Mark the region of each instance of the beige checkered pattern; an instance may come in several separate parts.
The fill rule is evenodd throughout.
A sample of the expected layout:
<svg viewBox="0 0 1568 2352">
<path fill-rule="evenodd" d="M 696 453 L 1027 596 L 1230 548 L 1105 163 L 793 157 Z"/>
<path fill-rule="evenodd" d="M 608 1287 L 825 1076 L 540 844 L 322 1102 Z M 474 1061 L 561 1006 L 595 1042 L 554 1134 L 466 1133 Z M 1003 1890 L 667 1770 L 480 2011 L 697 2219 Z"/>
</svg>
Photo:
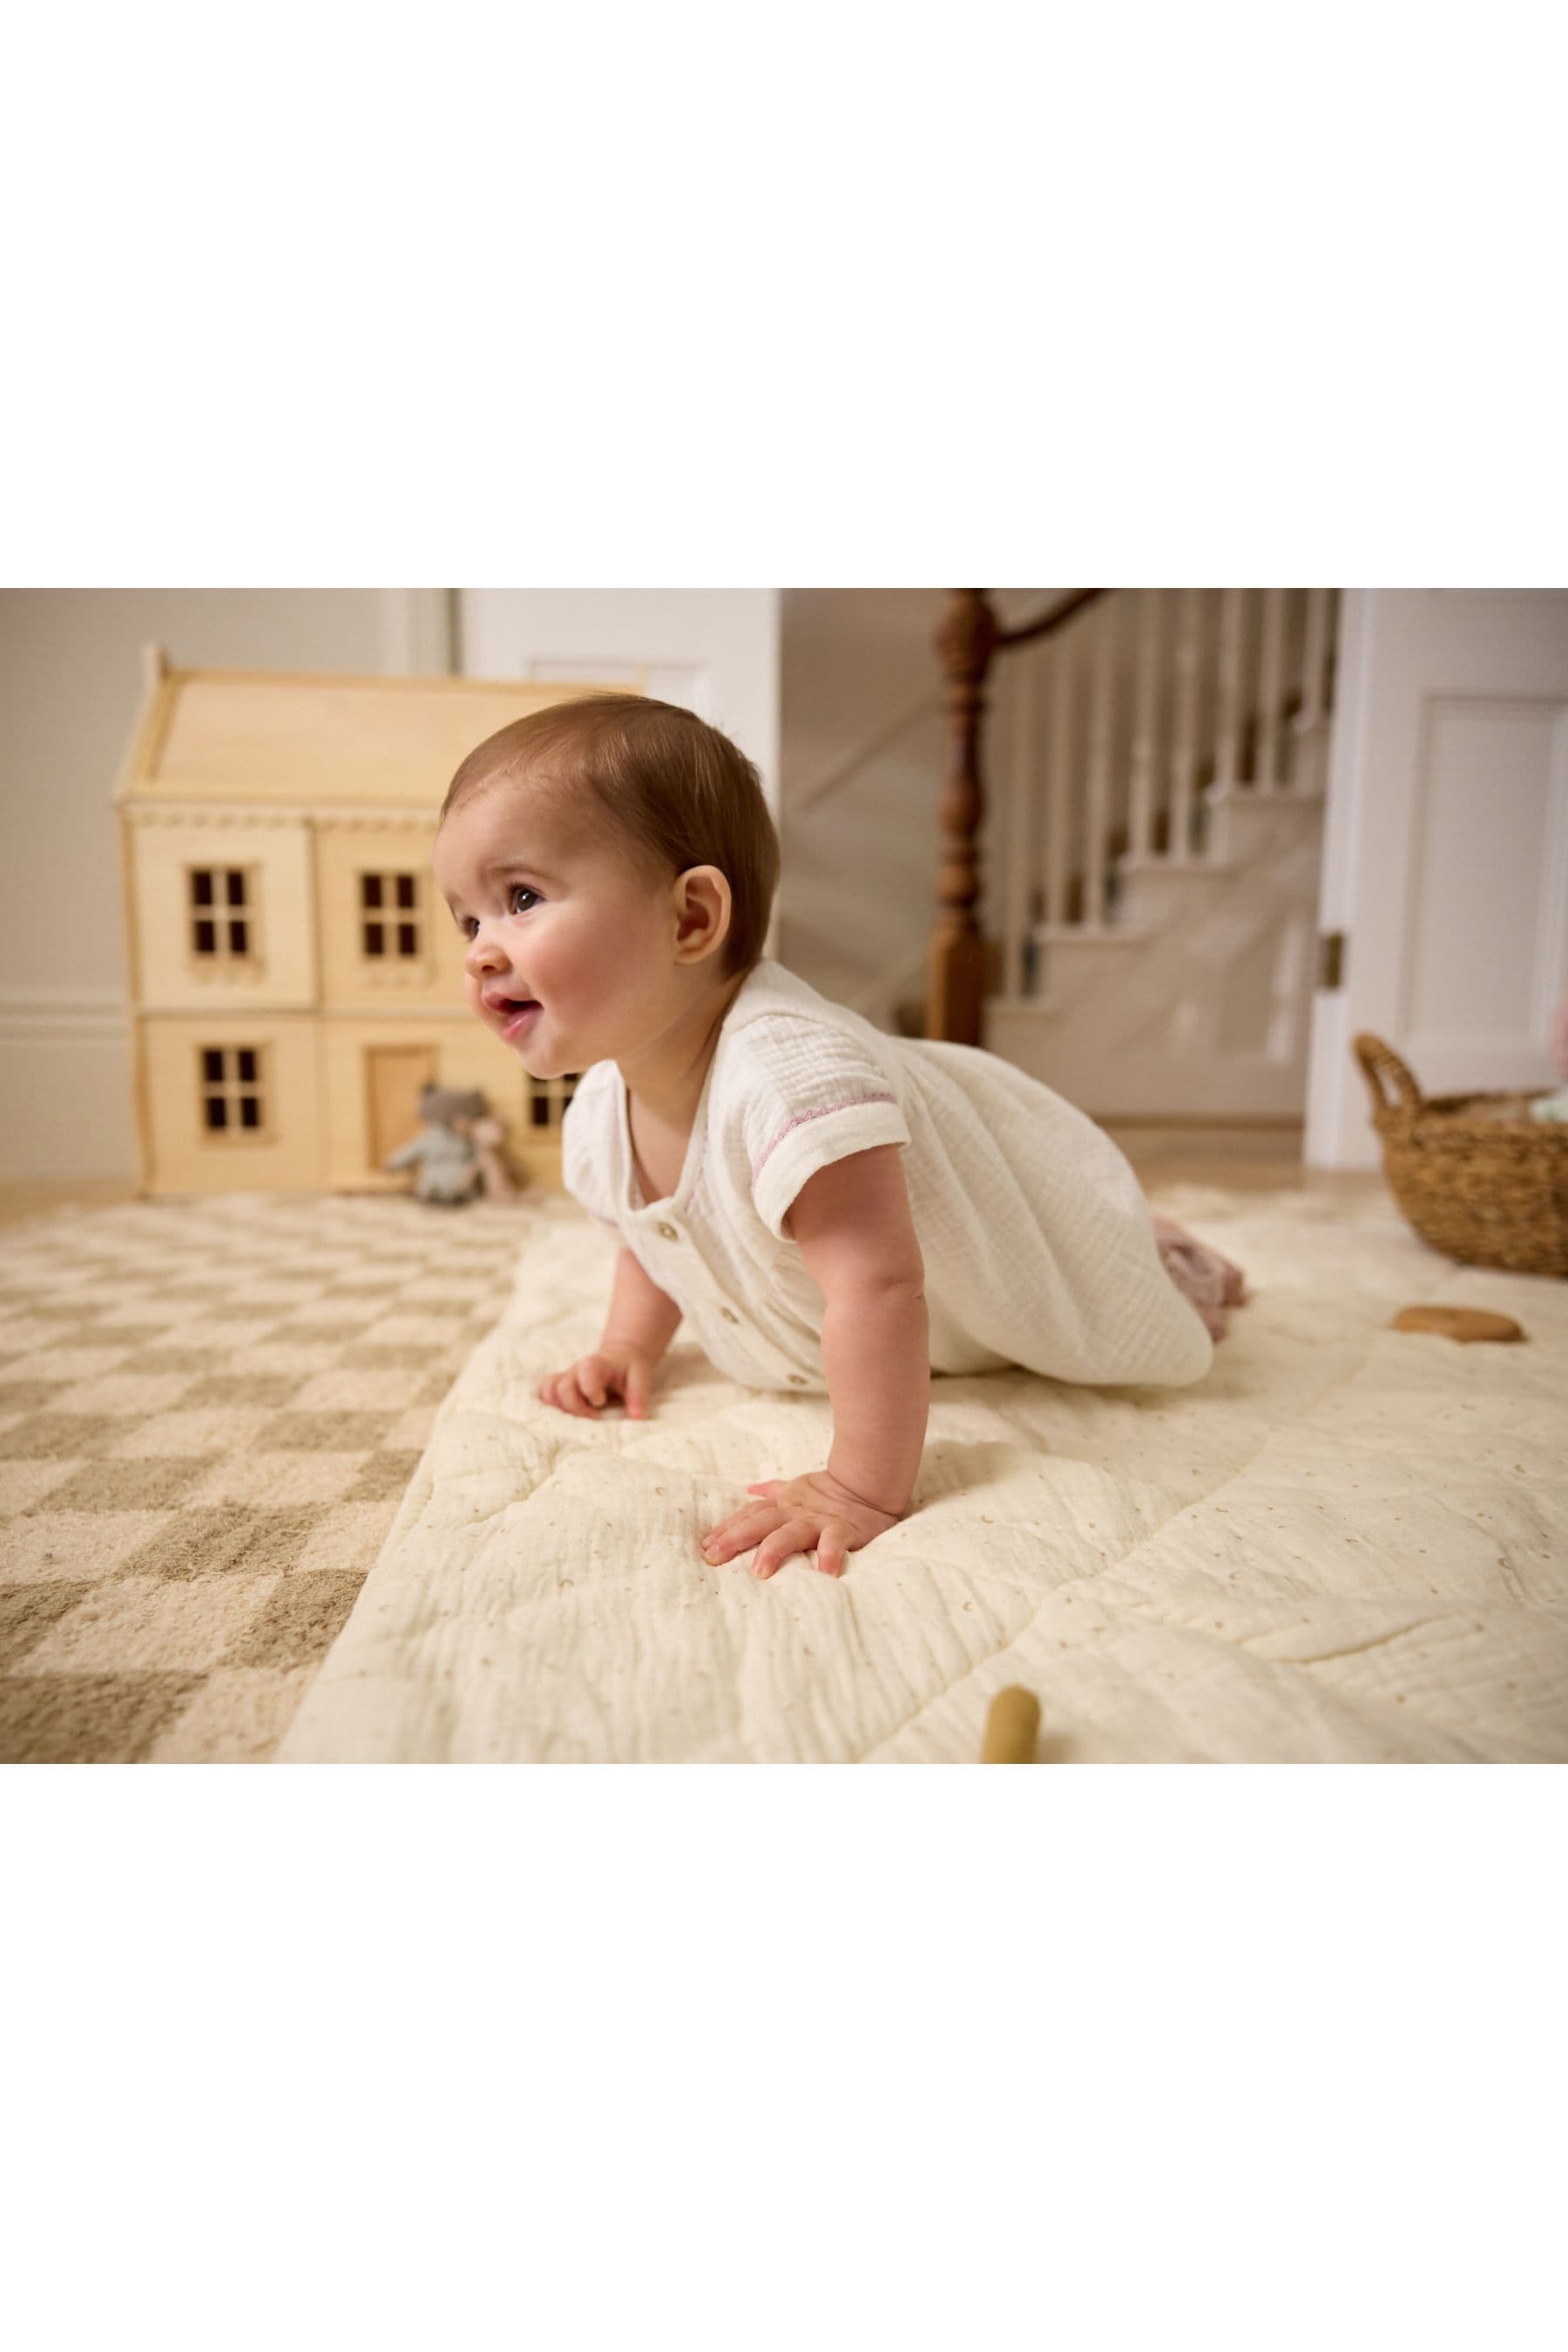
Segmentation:
<svg viewBox="0 0 1568 2352">
<path fill-rule="evenodd" d="M 379 1551 L 442 1398 L 475 1342 L 501 1313 L 524 1219 L 508 1207 L 427 1208 L 405 1199 L 245 1196 L 59 1213 L 0 1234 L 0 1761 L 258 1761 L 270 1755 Z"/>
</svg>

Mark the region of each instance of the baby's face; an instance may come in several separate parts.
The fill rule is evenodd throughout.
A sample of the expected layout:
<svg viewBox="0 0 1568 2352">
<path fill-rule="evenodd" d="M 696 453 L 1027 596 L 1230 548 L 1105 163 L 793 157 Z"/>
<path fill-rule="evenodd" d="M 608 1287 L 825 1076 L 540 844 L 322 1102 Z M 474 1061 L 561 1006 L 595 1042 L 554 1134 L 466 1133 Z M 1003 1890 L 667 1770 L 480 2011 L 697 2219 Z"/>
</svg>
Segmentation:
<svg viewBox="0 0 1568 2352">
<path fill-rule="evenodd" d="M 440 829 L 434 852 L 435 876 L 465 939 L 465 993 L 470 1010 L 515 1051 L 531 1077 L 543 1078 L 581 1072 L 597 1060 L 620 1058 L 656 1034 L 667 1017 L 671 969 L 668 918 L 659 891 L 627 853 L 602 836 L 577 836 L 552 816 L 547 799 L 526 782 L 496 783 L 461 804 Z"/>
</svg>

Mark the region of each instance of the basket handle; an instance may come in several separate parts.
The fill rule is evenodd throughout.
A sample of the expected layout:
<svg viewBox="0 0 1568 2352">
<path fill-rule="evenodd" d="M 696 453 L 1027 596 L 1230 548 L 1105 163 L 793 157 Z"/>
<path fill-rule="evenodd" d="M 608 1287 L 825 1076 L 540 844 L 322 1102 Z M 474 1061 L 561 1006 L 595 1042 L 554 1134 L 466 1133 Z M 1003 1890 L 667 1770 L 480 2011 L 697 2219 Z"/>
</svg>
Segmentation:
<svg viewBox="0 0 1568 2352">
<path fill-rule="evenodd" d="M 1360 1033 L 1352 1039 L 1352 1051 L 1359 1064 L 1372 1097 L 1373 1120 L 1378 1121 L 1399 1110 L 1413 1114 L 1422 1108 L 1423 1098 L 1418 1084 L 1406 1065 L 1392 1048 L 1371 1033 Z M 1392 1095 L 1385 1091 L 1384 1081 L 1392 1087 Z"/>
</svg>

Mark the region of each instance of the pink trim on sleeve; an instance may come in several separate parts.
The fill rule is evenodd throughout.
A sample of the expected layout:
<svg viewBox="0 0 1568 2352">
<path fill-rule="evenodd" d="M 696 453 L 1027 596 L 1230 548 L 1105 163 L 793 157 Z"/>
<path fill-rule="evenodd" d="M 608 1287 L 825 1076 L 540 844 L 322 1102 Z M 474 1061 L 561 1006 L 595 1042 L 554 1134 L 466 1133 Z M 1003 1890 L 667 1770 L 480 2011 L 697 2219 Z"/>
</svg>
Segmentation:
<svg viewBox="0 0 1568 2352">
<path fill-rule="evenodd" d="M 779 1143 L 793 1130 L 802 1125 L 845 1109 L 877 1103 L 896 1103 L 896 1097 L 889 1090 L 865 1094 L 801 1114 L 787 1121 L 772 1139 L 752 1169 L 752 1184 L 754 1188 L 769 1158 Z"/>
</svg>

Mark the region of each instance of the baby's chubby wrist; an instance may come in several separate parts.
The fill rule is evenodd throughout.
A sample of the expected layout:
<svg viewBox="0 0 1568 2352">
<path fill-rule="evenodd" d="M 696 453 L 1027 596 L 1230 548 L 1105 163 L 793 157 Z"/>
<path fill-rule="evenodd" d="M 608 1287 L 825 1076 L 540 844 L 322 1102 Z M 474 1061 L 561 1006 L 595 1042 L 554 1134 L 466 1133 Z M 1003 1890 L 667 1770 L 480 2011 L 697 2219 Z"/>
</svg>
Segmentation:
<svg viewBox="0 0 1568 2352">
<path fill-rule="evenodd" d="M 665 1338 L 651 1335 L 645 1331 L 630 1330 L 619 1327 L 605 1329 L 599 1344 L 602 1351 L 623 1350 L 643 1355 L 652 1362 L 657 1362 L 666 1351 L 668 1342 Z"/>
<path fill-rule="evenodd" d="M 847 1505 L 877 1512 L 892 1522 L 903 1517 L 909 1509 L 912 1495 L 912 1487 L 897 1498 L 885 1482 L 880 1486 L 873 1480 L 847 1477 L 830 1456 L 826 1470 L 821 1475 L 825 1483 L 836 1490 Z"/>
</svg>

